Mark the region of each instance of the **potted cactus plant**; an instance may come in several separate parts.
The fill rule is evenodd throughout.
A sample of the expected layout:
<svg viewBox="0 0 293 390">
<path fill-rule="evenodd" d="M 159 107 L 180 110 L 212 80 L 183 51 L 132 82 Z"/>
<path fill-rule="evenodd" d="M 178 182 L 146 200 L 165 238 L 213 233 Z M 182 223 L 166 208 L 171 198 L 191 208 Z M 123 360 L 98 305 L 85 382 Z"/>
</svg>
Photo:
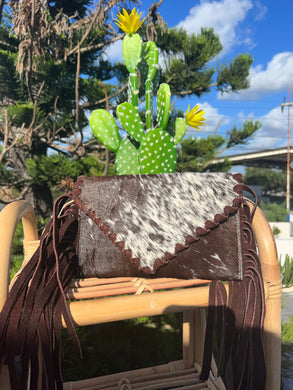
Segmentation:
<svg viewBox="0 0 293 390">
<path fill-rule="evenodd" d="M 157 71 L 159 58 L 158 49 L 155 43 L 151 41 L 143 43 L 140 35 L 136 32 L 142 24 L 140 13 L 134 8 L 130 14 L 124 9 L 118 15 L 117 24 L 126 34 L 123 40 L 122 52 L 125 65 L 129 73 L 128 90 L 128 101 L 118 105 L 116 113 L 122 128 L 126 131 L 126 136 L 121 136 L 116 122 L 111 113 L 103 109 L 98 109 L 93 112 L 90 118 L 90 126 L 95 135 L 107 148 L 116 153 L 115 166 L 118 175 L 137 174 L 173 173 L 176 167 L 177 157 L 176 145 L 181 141 L 185 134 L 188 126 L 199 129 L 204 123 L 203 110 L 196 106 L 190 110 L 189 105 L 184 118 L 175 118 L 175 130 L 171 135 L 168 128 L 171 105 L 171 94 L 169 85 L 164 83 L 159 86 L 156 98 L 156 123 L 154 123 L 153 106 L 153 81 Z M 138 110 L 138 85 L 137 72 L 138 66 L 146 73 L 145 88 L 145 121 L 142 120 Z"/>
</svg>

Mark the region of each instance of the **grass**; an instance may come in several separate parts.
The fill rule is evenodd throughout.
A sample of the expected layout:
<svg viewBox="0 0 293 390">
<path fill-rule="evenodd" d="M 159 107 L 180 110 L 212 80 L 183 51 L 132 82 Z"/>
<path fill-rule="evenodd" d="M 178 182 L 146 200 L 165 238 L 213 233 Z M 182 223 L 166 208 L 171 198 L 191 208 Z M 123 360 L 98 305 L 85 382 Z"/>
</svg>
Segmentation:
<svg viewBox="0 0 293 390">
<path fill-rule="evenodd" d="M 283 287 L 291 287 L 293 284 L 293 257 L 290 257 L 287 253 L 285 256 L 285 260 L 282 266 L 281 261 L 281 257 L 280 260 L 279 264 L 280 266 L 280 271 L 282 282 Z"/>
<path fill-rule="evenodd" d="M 281 365 L 281 371 L 282 385 L 282 389 L 292 389 L 293 379 L 293 316 L 290 316 L 290 320 L 286 322 L 282 322 L 282 342 Z"/>
<path fill-rule="evenodd" d="M 171 324 L 167 324 L 169 318 L 172 322 L 177 323 L 181 322 L 181 313 L 157 317 L 148 318 L 116 322 L 104 324 L 89 326 L 78 329 L 78 335 L 81 341 L 84 356 L 82 360 L 78 358 L 72 349 L 71 343 L 68 339 L 67 333 L 64 332 L 62 348 L 62 365 L 63 381 L 70 381 L 99 376 L 103 375 L 156 365 L 163 364 L 169 361 L 181 359 L 182 331 L 178 325 L 175 329 Z"/>
</svg>

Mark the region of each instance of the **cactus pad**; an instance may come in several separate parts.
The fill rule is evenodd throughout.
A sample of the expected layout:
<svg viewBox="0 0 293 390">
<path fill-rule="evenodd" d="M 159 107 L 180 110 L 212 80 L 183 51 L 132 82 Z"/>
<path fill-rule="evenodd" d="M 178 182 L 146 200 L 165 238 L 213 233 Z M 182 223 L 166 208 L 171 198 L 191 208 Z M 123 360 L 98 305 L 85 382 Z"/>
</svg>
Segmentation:
<svg viewBox="0 0 293 390">
<path fill-rule="evenodd" d="M 185 134 L 187 129 L 187 125 L 186 121 L 182 118 L 176 118 L 175 125 L 175 130 L 174 141 L 176 145 L 181 141 Z"/>
<path fill-rule="evenodd" d="M 139 154 L 138 151 L 128 137 L 122 141 L 118 150 L 116 154 L 116 170 L 119 175 L 136 174 L 140 174 Z"/>
<path fill-rule="evenodd" d="M 171 94 L 169 85 L 165 83 L 164 83 L 160 85 L 157 98 L 157 117 L 158 127 L 165 129 L 168 123 L 170 113 L 171 103 Z"/>
<path fill-rule="evenodd" d="M 136 72 L 137 65 L 140 60 L 141 54 L 142 42 L 141 37 L 137 34 L 128 34 L 124 37 L 123 41 L 122 48 L 124 62 L 127 69 L 130 73 L 132 73 Z"/>
<path fill-rule="evenodd" d="M 123 127 L 130 136 L 135 140 L 139 142 L 141 142 L 144 136 L 144 127 L 141 119 L 138 112 L 135 107 L 131 104 L 127 102 L 120 104 L 117 108 L 116 112 L 119 119 Z"/>
<path fill-rule="evenodd" d="M 151 41 L 147 41 L 149 42 L 145 42 L 142 46 L 142 59 L 145 60 L 148 66 L 148 70 L 147 79 L 152 80 L 155 76 L 157 70 L 159 54 L 158 53 L 158 49 L 155 43 Z"/>
<path fill-rule="evenodd" d="M 114 119 L 111 114 L 107 110 L 99 109 L 94 111 L 91 115 L 89 120 L 90 126 L 92 130 L 95 135 L 106 147 L 112 151 L 116 151 L 119 147 L 121 141 L 119 133 L 118 128 Z"/>
<path fill-rule="evenodd" d="M 140 155 L 141 173 L 146 174 L 167 173 L 171 173 L 175 171 L 177 159 L 177 153 L 174 141 L 172 137 L 168 133 L 162 129 L 158 128 L 159 129 L 154 129 L 147 133 L 141 144 L 139 152 Z"/>
</svg>

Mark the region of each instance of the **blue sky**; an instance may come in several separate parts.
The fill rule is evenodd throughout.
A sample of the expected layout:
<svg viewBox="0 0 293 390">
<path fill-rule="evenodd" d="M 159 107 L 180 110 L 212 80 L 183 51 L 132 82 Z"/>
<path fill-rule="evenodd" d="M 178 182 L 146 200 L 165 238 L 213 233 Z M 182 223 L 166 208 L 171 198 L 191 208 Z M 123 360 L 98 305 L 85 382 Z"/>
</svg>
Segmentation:
<svg viewBox="0 0 293 390">
<path fill-rule="evenodd" d="M 206 126 L 201 133 L 192 129 L 188 134 L 195 137 L 213 133 L 217 125 L 221 121 L 218 134 L 225 135 L 227 130 L 231 129 L 234 124 L 241 125 L 245 119 L 259 119 L 263 124 L 262 128 L 248 145 L 234 148 L 233 154 L 283 146 L 287 145 L 288 108 L 282 114 L 280 105 L 283 101 L 284 97 L 288 98 L 288 85 L 292 85 L 291 100 L 293 102 L 293 37 L 291 25 L 293 12 L 293 0 L 165 0 L 159 9 L 161 14 L 169 27 L 176 26 L 185 28 L 188 32 L 198 33 L 201 27 L 212 27 L 219 36 L 224 48 L 218 59 L 227 62 L 240 53 L 249 53 L 255 58 L 250 74 L 250 88 L 240 93 L 222 95 L 214 91 L 209 94 L 203 95 L 199 100 L 195 97 L 180 101 L 180 106 L 184 109 L 190 104 L 199 103 L 206 112 Z M 121 42 L 111 47 L 109 54 L 113 60 L 121 58 Z M 142 5 L 139 9 L 145 14 L 148 8 L 154 1 L 142 0 Z M 293 106 L 290 117 L 293 127 Z"/>
</svg>

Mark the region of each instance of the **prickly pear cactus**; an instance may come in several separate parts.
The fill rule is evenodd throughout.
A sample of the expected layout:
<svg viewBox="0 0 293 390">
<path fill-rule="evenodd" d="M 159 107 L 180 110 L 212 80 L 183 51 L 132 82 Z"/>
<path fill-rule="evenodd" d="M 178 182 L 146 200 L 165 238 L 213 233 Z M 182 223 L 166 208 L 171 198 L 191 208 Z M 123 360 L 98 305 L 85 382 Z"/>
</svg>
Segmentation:
<svg viewBox="0 0 293 390">
<path fill-rule="evenodd" d="M 116 154 L 116 161 L 115 159 L 116 166 L 116 170 L 119 175 L 140 174 L 141 172 L 139 153 L 138 149 L 136 147 L 132 142 L 129 136 L 122 141 L 118 150 Z"/>
<path fill-rule="evenodd" d="M 175 171 L 177 159 L 177 154 L 174 140 L 167 132 L 160 128 L 156 128 L 147 133 L 140 147 L 139 152 L 141 167 L 141 173 L 149 173 L 153 174 L 158 173 L 171 173 Z"/>
<path fill-rule="evenodd" d="M 189 107 L 184 118 L 176 118 L 175 125 L 175 135 L 171 135 L 168 128 L 171 105 L 171 94 L 169 85 L 164 83 L 160 85 L 157 95 L 156 123 L 154 126 L 153 103 L 153 81 L 157 71 L 158 63 L 158 48 L 154 42 L 142 42 L 140 37 L 136 32 L 141 25 L 140 16 L 134 7 L 130 15 L 125 9 L 118 15 L 117 24 L 126 34 L 123 40 L 122 50 L 124 62 L 129 74 L 128 93 L 129 101 L 118 105 L 116 112 L 117 116 L 126 136 L 120 135 L 116 121 L 110 113 L 101 109 L 95 110 L 90 117 L 90 125 L 96 137 L 108 148 L 116 153 L 115 165 L 118 175 L 131 174 L 145 174 L 172 173 L 176 170 L 177 155 L 176 146 L 183 138 L 189 125 L 197 128 L 202 125 L 204 120 L 202 110 L 198 110 L 197 106 L 189 112 Z M 145 121 L 143 121 L 138 111 L 138 93 L 137 70 L 139 64 L 145 75 Z"/>
<path fill-rule="evenodd" d="M 166 128 L 168 124 L 170 111 L 171 103 L 171 95 L 170 88 L 168 84 L 161 84 L 159 88 L 157 99 L 157 119 L 159 127 L 163 128 L 164 129 Z"/>
<path fill-rule="evenodd" d="M 131 137 L 138 142 L 141 142 L 144 136 L 144 128 L 143 123 L 136 108 L 130 103 L 121 103 L 117 108 L 116 113 L 122 125 L 122 126 Z"/>
<path fill-rule="evenodd" d="M 95 135 L 106 147 L 112 151 L 116 151 L 119 147 L 121 141 L 117 125 L 114 119 L 110 113 L 102 109 L 98 109 L 93 112 L 90 118 L 89 122 L 92 130 Z"/>
</svg>

